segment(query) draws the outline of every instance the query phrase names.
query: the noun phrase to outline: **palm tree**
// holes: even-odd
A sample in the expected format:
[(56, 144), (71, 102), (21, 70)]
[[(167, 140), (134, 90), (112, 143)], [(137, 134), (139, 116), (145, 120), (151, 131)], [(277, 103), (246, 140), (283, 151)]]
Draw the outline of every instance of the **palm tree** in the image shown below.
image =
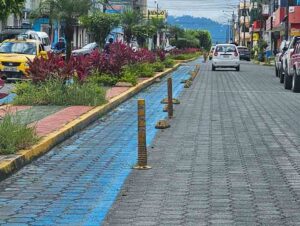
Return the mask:
[(9, 15), (9, 14), (13, 13), (14, 14), (19, 14), (19, 16), (22, 12), (23, 7), (24, 9), (24, 4), (25, 0), (0, 0), (0, 9), (1, 7), (0, 14), (0, 20), (6, 20)]
[(83, 15), (87, 14), (92, 5), (92, 0), (45, 0), (42, 2), (44, 5), (48, 5), (49, 10), (48, 14), (51, 19), (56, 19), (60, 21), (62, 25), (63, 28), (66, 41), (66, 59), (69, 60), (71, 53), (71, 43), (73, 39), (74, 27), (78, 21), (78, 18)]
[[(165, 21), (163, 20), (165, 19), (157, 18), (152, 18), (151, 21), (152, 26), (154, 26), (157, 32), (157, 34), (156, 38), (159, 39), (160, 31), (161, 33), (162, 29), (166, 28), (166, 26), (167, 26)], [(155, 44), (157, 44), (157, 42), (154, 37)]]
[(137, 11), (129, 10), (125, 10), (121, 16), (121, 23), (123, 27), (124, 31), (124, 36), (127, 43), (129, 44), (131, 40), (134, 33), (134, 28), (137, 24), (141, 23), (142, 19), (142, 15)]

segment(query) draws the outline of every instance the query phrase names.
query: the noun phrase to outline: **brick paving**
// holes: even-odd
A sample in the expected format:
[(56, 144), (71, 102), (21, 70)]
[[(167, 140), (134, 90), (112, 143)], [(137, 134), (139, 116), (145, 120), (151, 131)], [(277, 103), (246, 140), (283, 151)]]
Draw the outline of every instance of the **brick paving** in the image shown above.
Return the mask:
[(112, 208), (103, 223), (105, 225), (254, 225), (300, 225), (300, 119), (300, 95), (284, 90), (275, 76), (273, 68), (244, 63), (241, 67), (241, 72), (237, 72), (228, 70), (212, 72), (209, 64), (201, 69), (201, 76), (197, 77), (192, 87), (184, 92), (181, 98), (181, 105), (176, 108), (175, 117), (171, 122), (171, 128), (158, 133), (154, 142), (148, 149), (149, 153), (149, 164), (154, 168), (148, 171), (132, 171)]
[[(15, 174), (0, 182), (0, 225), (72, 225), (99, 225), (104, 218), (136, 161), (137, 155), (136, 149), (137, 125), (136, 107), (137, 98), (145, 98), (147, 105), (147, 126), (148, 130), (147, 141), (151, 143), (156, 134), (155, 123), (166, 115), (160, 102), (167, 94), (166, 77), (160, 83), (156, 83), (141, 92), (102, 118), (98, 120), (92, 125), (61, 144), (37, 160), (23, 168)], [(180, 81), (189, 77), (188, 72), (195, 68), (186, 64), (173, 73), (173, 85), (175, 98), (184, 89)], [(56, 118), (47, 123), (56, 124)], [(72, 112), (77, 114), (77, 110)], [(63, 117), (63, 113), (59, 113)]]
[(66, 124), (77, 118), (83, 114), (87, 112), (93, 108), (94, 107), (84, 106), (71, 106), (66, 108), (65, 108), (34, 123), (34, 125), (36, 129), (37, 134), (40, 136), (44, 136), (51, 133), (52, 132), (56, 131), (61, 128)]

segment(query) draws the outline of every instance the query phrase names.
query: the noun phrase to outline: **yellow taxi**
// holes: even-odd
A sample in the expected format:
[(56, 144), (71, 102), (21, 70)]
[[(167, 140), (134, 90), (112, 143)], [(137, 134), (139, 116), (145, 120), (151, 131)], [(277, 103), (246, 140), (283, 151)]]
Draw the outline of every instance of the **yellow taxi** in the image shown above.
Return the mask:
[(47, 53), (44, 49), (41, 42), (37, 40), (27, 39), (23, 38), (19, 39), (14, 39), (6, 40), (0, 44), (0, 77), (10, 80), (29, 79), (28, 74), (26, 71), (29, 67), (28, 63), (28, 59), (32, 60), (36, 57), (40, 57), (41, 56), (46, 57)]

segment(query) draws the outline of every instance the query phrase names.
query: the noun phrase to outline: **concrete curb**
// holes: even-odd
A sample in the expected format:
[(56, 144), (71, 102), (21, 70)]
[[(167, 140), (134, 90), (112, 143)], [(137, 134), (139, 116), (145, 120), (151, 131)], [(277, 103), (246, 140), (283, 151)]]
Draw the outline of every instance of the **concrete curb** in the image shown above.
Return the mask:
[[(133, 96), (145, 88), (149, 86), (154, 83), (157, 78), (160, 78), (172, 72), (178, 68), (182, 63), (177, 63), (174, 67), (166, 70), (164, 72), (158, 73), (155, 76), (148, 79), (131, 88), (123, 93), (113, 98), (107, 103), (101, 106), (96, 107), (74, 120), (65, 125), (60, 129), (42, 138), (39, 143), (33, 146), (27, 150), (22, 150), (17, 153), (14, 157), (6, 159), (0, 162), (0, 181), (6, 178), (10, 175), (18, 170), (35, 159), (41, 156), (63, 141), (70, 137), (90, 124), (119, 105)], [(192, 59), (188, 61), (196, 60)]]

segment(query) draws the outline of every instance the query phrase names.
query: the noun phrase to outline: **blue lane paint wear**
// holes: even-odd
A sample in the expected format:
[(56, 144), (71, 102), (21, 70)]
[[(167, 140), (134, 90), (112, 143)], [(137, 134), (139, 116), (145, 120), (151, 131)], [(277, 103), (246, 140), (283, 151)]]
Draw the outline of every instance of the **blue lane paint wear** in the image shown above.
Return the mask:
[(0, 99), (0, 105), (5, 104), (11, 103), (16, 95), (17, 94), (10, 94), (4, 98)]
[[(146, 102), (147, 134), (147, 145), (151, 144), (156, 134), (155, 125), (158, 120), (168, 117), (162, 110), (164, 106), (159, 102), (167, 96), (167, 76), (159, 83), (153, 85), (124, 103), (89, 127), (63, 143), (33, 163), (25, 167), (17, 173), (6, 180), (0, 183), (0, 222), (12, 219), (14, 215), (27, 217), (29, 213), (33, 216), (28, 217), (26, 223), (33, 225), (100, 225), (114, 201), (128, 175), (137, 161), (137, 98), (144, 98)], [(182, 66), (176, 71), (172, 73), (174, 97), (178, 97), (183, 89), (183, 85), (180, 81), (189, 77), (188, 72), (194, 68), (193, 65)], [(13, 193), (14, 189), (19, 189), (15, 196)]]

